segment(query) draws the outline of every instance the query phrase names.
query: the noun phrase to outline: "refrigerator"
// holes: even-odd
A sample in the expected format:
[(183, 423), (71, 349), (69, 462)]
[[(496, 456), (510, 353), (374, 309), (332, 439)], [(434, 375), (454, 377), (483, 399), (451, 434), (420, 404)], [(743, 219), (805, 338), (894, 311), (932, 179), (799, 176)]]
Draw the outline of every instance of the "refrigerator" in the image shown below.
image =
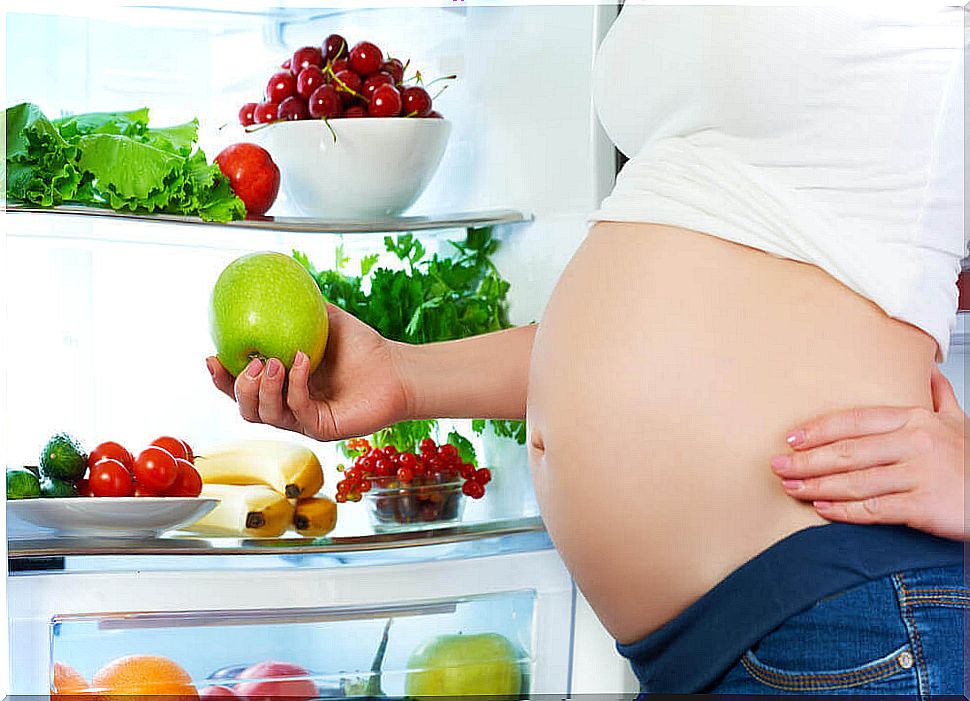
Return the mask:
[[(212, 387), (203, 360), (213, 352), (208, 329), (208, 297), (219, 272), (234, 258), (253, 251), (302, 252), (321, 269), (341, 255), (352, 264), (384, 249), (384, 237), (412, 233), (428, 251), (445, 255), (470, 227), (489, 227), (499, 244), (493, 260), (509, 287), (509, 321), (520, 324), (537, 321), (563, 267), (586, 234), (586, 218), (612, 186), (619, 159), (592, 110), (590, 78), (596, 49), (619, 9), (615, 3), (554, 5), (511, 2), (234, 3), (183, 1), (113, 5), (41, 3), (6, 12), (6, 106), (32, 101), (52, 118), (79, 112), (149, 108), (152, 126), (199, 120), (199, 144), (211, 160), (227, 145), (250, 139), (236, 119), (241, 104), (260, 99), (268, 76), (298, 47), (318, 45), (330, 33), (374, 42), (431, 76), (457, 76), (433, 104), (452, 125), (444, 157), (420, 198), (401, 216), (340, 225), (305, 215), (283, 190), (263, 221), (224, 225), (151, 216), (120, 217), (60, 208), (45, 211), (8, 205), (4, 215), (5, 343), (3, 454), (5, 465), (32, 465), (47, 436), (66, 430), (90, 445), (108, 439), (142, 446), (158, 435), (184, 436), (198, 448), (241, 438), (280, 439), (280, 431), (242, 421), (232, 404)], [(60, 664), (90, 680), (107, 664), (132, 654), (175, 660), (197, 689), (228, 683), (244, 668), (269, 660), (298, 666), (320, 697), (373, 694), (371, 669), (385, 634), (379, 691), (402, 697), (418, 653), (443, 640), (502, 637), (512, 652), (506, 660), (520, 671), (523, 694), (623, 693), (637, 690), (636, 681), (570, 578), (544, 530), (530, 487), (525, 447), (485, 436), (473, 439), (504, 488), (468, 505), (458, 525), (376, 534), (359, 504), (339, 504), (337, 529), (324, 538), (202, 538), (175, 534), (131, 539), (69, 537), (8, 517), (8, 629), (10, 694), (48, 694)], [(323, 492), (333, 497), (340, 457), (334, 446), (286, 433), (318, 454), (327, 475)]]

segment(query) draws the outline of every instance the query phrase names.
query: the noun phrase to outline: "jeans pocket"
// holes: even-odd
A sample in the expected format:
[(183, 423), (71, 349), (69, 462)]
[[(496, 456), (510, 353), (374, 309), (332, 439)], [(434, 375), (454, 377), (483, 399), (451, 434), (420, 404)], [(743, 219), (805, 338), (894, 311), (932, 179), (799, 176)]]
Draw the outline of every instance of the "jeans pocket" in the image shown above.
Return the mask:
[(853, 693), (913, 694), (916, 690), (915, 658), (908, 642), (889, 654), (861, 665), (839, 669), (818, 671), (785, 669), (764, 664), (751, 649), (741, 658), (739, 665), (752, 679), (772, 689), (789, 692), (812, 693), (836, 693), (843, 690), (849, 690)]

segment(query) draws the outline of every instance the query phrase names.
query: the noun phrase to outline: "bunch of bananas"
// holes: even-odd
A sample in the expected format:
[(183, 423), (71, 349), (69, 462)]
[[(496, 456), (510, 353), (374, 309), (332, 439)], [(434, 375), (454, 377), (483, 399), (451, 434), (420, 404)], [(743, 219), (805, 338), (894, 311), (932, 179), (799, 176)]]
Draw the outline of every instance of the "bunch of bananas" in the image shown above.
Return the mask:
[(245, 537), (278, 537), (291, 527), (303, 536), (318, 537), (330, 532), (336, 524), (336, 504), (329, 498), (315, 496), (324, 483), (323, 471), (319, 460), (312, 451), (300, 445), (285, 441), (239, 441), (216, 448), (196, 457), (195, 466), (204, 481), (201, 497), (213, 497), (220, 500), (216, 508), (189, 528), (193, 531), (204, 535)]

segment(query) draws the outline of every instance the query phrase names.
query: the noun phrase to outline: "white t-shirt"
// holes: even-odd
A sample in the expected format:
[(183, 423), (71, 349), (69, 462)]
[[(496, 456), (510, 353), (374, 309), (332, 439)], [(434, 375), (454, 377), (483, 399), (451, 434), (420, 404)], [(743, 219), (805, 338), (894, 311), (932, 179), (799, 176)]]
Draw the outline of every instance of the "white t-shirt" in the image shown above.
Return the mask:
[(967, 246), (963, 205), (963, 108), (964, 8), (915, 2), (912, 7), (816, 7), (626, 6), (604, 40), (595, 65), (594, 96), (600, 121), (618, 148), (630, 158), (593, 220), (661, 223), (695, 230), (818, 266), (895, 317), (923, 329), (937, 340), (942, 358), (955, 323), (957, 274)]

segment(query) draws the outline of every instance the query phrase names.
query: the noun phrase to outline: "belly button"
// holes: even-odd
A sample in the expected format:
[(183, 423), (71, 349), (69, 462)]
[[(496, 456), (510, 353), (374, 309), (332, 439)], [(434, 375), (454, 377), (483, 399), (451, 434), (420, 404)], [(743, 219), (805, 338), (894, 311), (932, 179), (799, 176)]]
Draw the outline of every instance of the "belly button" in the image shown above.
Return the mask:
[(544, 442), (542, 438), (536, 431), (532, 431), (530, 435), (530, 445), (533, 450), (538, 453), (544, 453), (545, 449)]

